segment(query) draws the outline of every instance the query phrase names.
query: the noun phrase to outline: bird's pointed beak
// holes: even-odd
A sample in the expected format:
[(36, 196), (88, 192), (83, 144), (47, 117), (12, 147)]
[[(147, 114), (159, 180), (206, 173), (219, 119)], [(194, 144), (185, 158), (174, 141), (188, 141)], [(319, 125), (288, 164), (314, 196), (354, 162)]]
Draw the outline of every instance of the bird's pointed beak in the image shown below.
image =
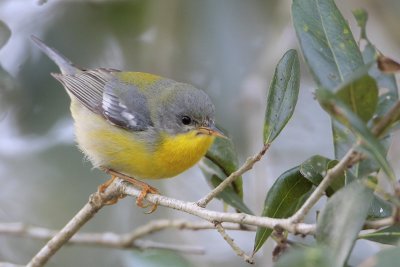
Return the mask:
[(220, 130), (215, 126), (210, 126), (206, 127), (202, 126), (197, 129), (199, 133), (199, 134), (203, 134), (228, 139), (228, 137)]

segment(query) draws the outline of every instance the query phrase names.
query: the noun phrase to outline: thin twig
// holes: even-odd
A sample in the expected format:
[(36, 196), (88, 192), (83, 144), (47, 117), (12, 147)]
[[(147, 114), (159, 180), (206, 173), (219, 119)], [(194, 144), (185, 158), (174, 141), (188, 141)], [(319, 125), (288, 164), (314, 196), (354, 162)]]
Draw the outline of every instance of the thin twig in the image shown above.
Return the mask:
[(226, 232), (223, 226), (219, 222), (215, 222), (215, 227), (220, 234), (224, 239), (231, 247), (236, 254), (244, 259), (247, 263), (254, 264), (254, 262), (253, 258), (245, 253), (234, 241)]
[[(155, 220), (145, 224), (126, 234), (118, 234), (110, 232), (98, 233), (76, 233), (68, 242), (68, 244), (72, 244), (96, 246), (124, 249), (134, 248), (143, 250), (149, 248), (158, 249), (163, 248), (161, 249), (175, 250), (180, 252), (200, 254), (205, 252), (202, 248), (190, 246), (182, 246), (178, 245), (157, 243), (152, 241), (140, 240), (139, 239), (150, 234), (167, 229), (192, 230), (196, 231), (200, 230), (215, 229), (215, 225), (206, 221), (202, 221), (196, 222), (184, 220), (171, 220), (164, 219), (160, 220)], [(59, 231), (41, 227), (37, 227), (19, 223), (0, 223), (0, 235), (9, 235), (42, 240), (48, 240), (54, 237)], [(225, 229), (232, 230), (242, 230), (255, 231), (255, 228), (250, 227), (243, 229), (240, 224), (227, 223), (223, 225)]]
[(385, 218), (376, 220), (366, 221), (364, 225), (364, 229), (377, 229), (388, 226), (392, 225), (396, 222), (395, 221), (393, 217), (389, 217)]
[(111, 185), (105, 192), (104, 196), (98, 192), (91, 195), (89, 200), (87, 204), (65, 225), (63, 229), (59, 232), (37, 253), (31, 260), (27, 265), (27, 267), (39, 267), (44, 265), (50, 258), (54, 254), (88, 221), (108, 202), (113, 199), (117, 198), (121, 195), (118, 189)]
[(197, 200), (197, 205), (200, 207), (205, 208), (209, 202), (219, 194), (227, 187), (231, 184), (239, 177), (249, 170), (253, 168), (254, 164), (259, 161), (266, 152), (270, 146), (269, 142), (265, 144), (260, 152), (252, 157), (249, 157), (245, 162), (239, 169), (232, 173), (223, 181), (215, 188), (211, 191), (205, 196), (198, 201)]
[[(179, 229), (180, 230), (202, 230), (213, 229), (215, 228), (214, 224), (206, 221), (196, 222), (189, 221), (185, 220), (170, 220), (164, 219), (166, 220), (157, 220), (151, 221), (142, 226), (137, 228), (130, 233), (121, 236), (121, 243), (127, 245), (131, 243), (135, 240), (142, 237), (153, 233), (159, 231), (169, 228)], [(255, 228), (250, 227), (243, 229), (240, 224), (230, 223), (226, 223), (223, 225), (225, 229), (234, 230), (244, 230), (255, 231)]]
[(379, 119), (378, 123), (373, 127), (371, 131), (375, 136), (380, 137), (385, 131), (387, 127), (395, 121), (399, 119), (400, 115), (400, 101), (399, 101), (395, 103), (395, 104), (383, 117)]
[(296, 226), (296, 224), (302, 221), (311, 209), (319, 200), (325, 193), (326, 190), (335, 178), (339, 176), (348, 168), (349, 164), (353, 161), (353, 157), (355, 152), (355, 148), (351, 148), (339, 162), (333, 168), (328, 170), (324, 178), (310, 196), (301, 207), (294, 215), (289, 218), (292, 226)]

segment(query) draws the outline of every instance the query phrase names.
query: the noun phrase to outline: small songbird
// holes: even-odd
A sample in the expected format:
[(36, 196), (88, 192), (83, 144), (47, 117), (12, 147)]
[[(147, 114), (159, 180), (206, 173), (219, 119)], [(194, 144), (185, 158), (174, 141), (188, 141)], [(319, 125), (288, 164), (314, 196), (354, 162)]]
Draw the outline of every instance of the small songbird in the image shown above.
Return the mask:
[(156, 189), (134, 178), (143, 179), (159, 179), (173, 177), (186, 170), (199, 161), (205, 154), (216, 136), (225, 137), (215, 126), (214, 118), (214, 106), (207, 93), (190, 85), (151, 74), (138, 72), (127, 72), (114, 69), (101, 68), (86, 70), (77, 67), (53, 48), (49, 47), (36, 37), (32, 35), (32, 39), (45, 54), (57, 64), (62, 73), (52, 74), (64, 87), (71, 99), (70, 110), (75, 123), (75, 133), (78, 146), (95, 167), (104, 170), (113, 177), (99, 188), (103, 192), (115, 177), (120, 177), (140, 187), (142, 191), (136, 202), (138, 206), (143, 207), (143, 199), (147, 193), (158, 193)]

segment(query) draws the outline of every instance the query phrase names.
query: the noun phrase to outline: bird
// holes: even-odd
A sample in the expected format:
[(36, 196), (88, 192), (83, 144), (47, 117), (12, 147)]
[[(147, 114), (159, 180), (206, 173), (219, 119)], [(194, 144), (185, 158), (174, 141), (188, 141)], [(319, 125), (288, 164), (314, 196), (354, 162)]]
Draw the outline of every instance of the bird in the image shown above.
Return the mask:
[[(136, 200), (136, 204), (143, 208), (143, 200), (148, 193), (159, 194), (157, 189), (147, 184), (143, 179), (160, 179), (173, 177), (185, 171), (194, 165), (204, 156), (216, 137), (227, 138), (215, 125), (215, 107), (210, 98), (205, 92), (191, 85), (149, 73), (126, 71), (108, 68), (84, 69), (76, 66), (54, 48), (48, 46), (33, 34), (31, 38), (41, 51), (49, 57), (58, 67), (61, 73), (51, 73), (52, 76), (62, 84), (71, 100), (70, 109), (74, 123), (75, 138), (79, 148), (94, 167), (104, 171), (111, 175), (110, 179), (99, 187), (99, 192), (104, 192), (116, 177), (125, 180), (142, 189)], [(150, 212), (155, 210), (158, 206), (154, 205)]]

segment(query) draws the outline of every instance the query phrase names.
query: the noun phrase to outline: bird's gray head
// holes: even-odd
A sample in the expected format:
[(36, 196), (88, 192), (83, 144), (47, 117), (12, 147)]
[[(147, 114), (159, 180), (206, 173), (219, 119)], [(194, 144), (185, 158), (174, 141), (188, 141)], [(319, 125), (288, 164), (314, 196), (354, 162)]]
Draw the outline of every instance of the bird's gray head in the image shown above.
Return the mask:
[(210, 98), (205, 92), (187, 84), (177, 83), (165, 90), (161, 98), (162, 99), (158, 115), (161, 128), (171, 134), (177, 134), (186, 133), (195, 129), (200, 134), (217, 135), (215, 136), (221, 135), (215, 126), (215, 108)]

